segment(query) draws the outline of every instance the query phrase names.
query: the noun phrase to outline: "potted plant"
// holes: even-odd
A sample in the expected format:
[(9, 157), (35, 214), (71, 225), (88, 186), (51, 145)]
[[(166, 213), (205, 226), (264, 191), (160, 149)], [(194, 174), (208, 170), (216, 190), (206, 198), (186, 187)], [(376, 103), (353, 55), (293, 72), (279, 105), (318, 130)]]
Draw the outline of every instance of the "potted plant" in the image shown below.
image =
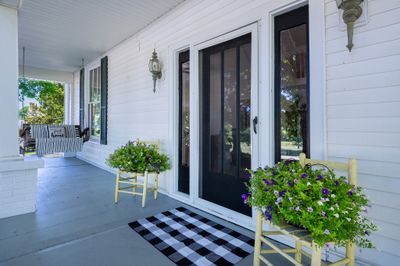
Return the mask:
[(138, 141), (129, 141), (126, 145), (122, 146), (113, 152), (106, 161), (108, 165), (114, 168), (118, 169), (123, 172), (132, 173), (156, 172), (158, 173), (163, 172), (170, 169), (169, 159), (167, 155), (160, 153), (156, 145), (148, 144)]
[(323, 168), (307, 167), (302, 167), (298, 161), (283, 161), (271, 168), (259, 168), (255, 171), (249, 170), (249, 177), (247, 185), (248, 193), (242, 195), (244, 203), (262, 210), (267, 220), (278, 225), (286, 223), (307, 229), (310, 233), (315, 243), (322, 247), (327, 243), (333, 242), (340, 246), (344, 246), (349, 241), (363, 248), (372, 248), (373, 244), (368, 238), (371, 232), (377, 230), (377, 226), (361, 214), (368, 208), (368, 200), (364, 193), (362, 188), (349, 184), (346, 177), (337, 177), (334, 172)]

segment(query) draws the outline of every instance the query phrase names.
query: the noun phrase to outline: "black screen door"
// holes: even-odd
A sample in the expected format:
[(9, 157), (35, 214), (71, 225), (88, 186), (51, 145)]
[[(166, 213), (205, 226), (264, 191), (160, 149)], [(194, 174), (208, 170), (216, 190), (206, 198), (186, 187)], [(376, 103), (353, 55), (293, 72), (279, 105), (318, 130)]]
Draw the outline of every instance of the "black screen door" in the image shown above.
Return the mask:
[(189, 194), (189, 187), (190, 183), (189, 174), (189, 163), (190, 159), (189, 155), (190, 151), (190, 119), (189, 121), (190, 113), (190, 97), (189, 99), (190, 70), (189, 51), (179, 53), (179, 157), (178, 180), (178, 191)]
[(251, 57), (251, 33), (238, 38), (206, 49), (202, 51), (202, 62), (203, 66), (202, 79), (202, 125), (203, 129), (202, 144), (202, 175), (200, 195), (202, 198), (230, 209), (251, 216), (251, 208), (243, 204), (241, 194), (245, 193), (245, 187), (244, 183), (246, 174), (245, 168), (251, 169)]

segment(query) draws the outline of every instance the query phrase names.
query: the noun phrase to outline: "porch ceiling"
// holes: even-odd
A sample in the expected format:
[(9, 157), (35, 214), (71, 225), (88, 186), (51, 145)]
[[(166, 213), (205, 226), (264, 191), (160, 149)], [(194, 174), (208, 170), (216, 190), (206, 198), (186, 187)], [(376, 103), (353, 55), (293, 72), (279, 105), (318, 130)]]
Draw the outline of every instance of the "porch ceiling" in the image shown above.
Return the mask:
[(71, 0), (28, 0), (23, 2), (22, 6), (19, 12), (19, 60), (22, 65), (22, 46), (26, 49), (25, 65), (40, 68), (71, 72), (79, 68), (82, 58), (85, 58), (85, 62), (89, 62), (105, 52), (123, 40), (131, 36), (185, 0), (154, 0), (150, 1), (134, 0), (87, 0), (83, 1)]

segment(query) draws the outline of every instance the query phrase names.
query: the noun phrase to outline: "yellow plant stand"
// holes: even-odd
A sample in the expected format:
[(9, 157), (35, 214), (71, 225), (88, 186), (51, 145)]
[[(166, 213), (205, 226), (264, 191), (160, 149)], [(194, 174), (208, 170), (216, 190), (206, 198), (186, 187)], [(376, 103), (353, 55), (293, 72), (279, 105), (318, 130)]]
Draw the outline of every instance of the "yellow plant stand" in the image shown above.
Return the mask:
[[(311, 258), (311, 266), (321, 266), (321, 259), (322, 249), (313, 241), (311, 236), (308, 231), (291, 225), (284, 225), (278, 226), (271, 223), (265, 219), (261, 210), (259, 210), (257, 214), (256, 223), (256, 228), (253, 266), (259, 266), (261, 262), (265, 263), (267, 265), (274, 265), (264, 256), (268, 254), (279, 254), (297, 266), (304, 265), (300, 262), (303, 254)], [(326, 161), (307, 159), (305, 154), (303, 152), (300, 156), (300, 162), (303, 167), (307, 164), (313, 165), (316, 164), (321, 164), (326, 166), (332, 170), (340, 170), (348, 172), (348, 179), (350, 184), (355, 185), (357, 184), (357, 163), (356, 159), (351, 159), (346, 163), (341, 163)], [(355, 244), (349, 242), (346, 246), (346, 254), (345, 258), (327, 265), (334, 266), (342, 265), (355, 266)], [(284, 235), (292, 237), (295, 241), (295, 248), (281, 248), (268, 239), (268, 236), (273, 236), (276, 235)], [(273, 226), (276, 230), (270, 231), (263, 231), (263, 226), (264, 222), (268, 223)], [(263, 243), (273, 249), (262, 249), (262, 245)], [(311, 254), (303, 250), (303, 247), (307, 247), (311, 250)], [(294, 254), (294, 258), (289, 255), (287, 254)], [(334, 245), (334, 243), (330, 243), (329, 244)]]
[[(118, 170), (116, 177), (115, 196), (114, 202), (118, 204), (119, 197), (119, 193), (123, 193), (142, 196), (142, 207), (145, 207), (146, 199), (147, 195), (147, 191), (154, 191), (154, 199), (157, 199), (158, 195), (158, 186), (159, 172), (149, 172), (147, 171), (143, 173), (126, 173)], [(160, 141), (158, 140), (156, 141), (140, 141), (143, 143), (150, 145), (155, 145), (160, 152)], [(149, 187), (148, 180), (150, 175), (153, 175), (155, 179), (154, 183), (154, 187)], [(137, 178), (143, 176), (143, 182), (140, 182)], [(137, 187), (142, 188), (142, 192), (137, 192)], [(121, 188), (121, 184), (128, 185)]]

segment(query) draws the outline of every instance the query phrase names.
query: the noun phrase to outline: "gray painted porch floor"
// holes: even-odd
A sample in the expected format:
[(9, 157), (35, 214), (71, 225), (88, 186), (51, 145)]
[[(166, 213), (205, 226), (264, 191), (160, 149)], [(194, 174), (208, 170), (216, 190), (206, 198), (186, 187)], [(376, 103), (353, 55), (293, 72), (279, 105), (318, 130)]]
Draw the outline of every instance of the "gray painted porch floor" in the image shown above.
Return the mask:
[[(140, 198), (122, 194), (118, 204), (113, 203), (115, 177), (110, 173), (75, 158), (45, 158), (46, 167), (39, 170), (37, 201), (37, 213), (26, 214), (0, 220), (0, 265), (55, 265), (59, 266), (68, 265), (174, 265), (171, 261), (127, 226), (129, 222), (180, 206), (194, 209), (165, 195), (161, 194), (156, 202), (152, 197), (148, 197), (147, 208), (141, 208)], [(255, 236), (252, 232), (198, 210), (195, 211), (217, 222), (249, 236)], [(287, 265), (287, 261), (277, 255), (269, 256), (274, 265)], [(251, 255), (241, 261), (238, 265), (253, 265)]]

